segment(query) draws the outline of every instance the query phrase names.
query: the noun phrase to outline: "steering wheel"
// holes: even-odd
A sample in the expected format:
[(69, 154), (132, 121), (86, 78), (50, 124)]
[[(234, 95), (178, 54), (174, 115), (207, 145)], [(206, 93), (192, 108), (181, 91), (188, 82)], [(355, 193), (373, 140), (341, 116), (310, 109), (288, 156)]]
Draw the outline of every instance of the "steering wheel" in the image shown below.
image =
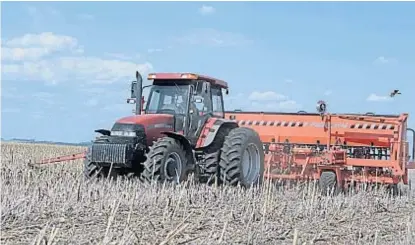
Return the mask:
[(162, 114), (170, 114), (174, 115), (176, 114), (175, 110), (171, 109), (165, 109), (167, 108), (163, 109), (164, 108), (160, 109), (157, 111), (157, 113)]

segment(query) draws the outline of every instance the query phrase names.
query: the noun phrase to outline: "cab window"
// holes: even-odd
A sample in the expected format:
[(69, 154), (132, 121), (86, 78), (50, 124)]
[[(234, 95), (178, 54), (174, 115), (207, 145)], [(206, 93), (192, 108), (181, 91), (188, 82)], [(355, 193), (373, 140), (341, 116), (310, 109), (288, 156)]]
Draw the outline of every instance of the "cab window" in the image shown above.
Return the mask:
[(224, 117), (224, 110), (222, 97), (222, 93), (221, 89), (216, 87), (212, 87), (211, 90), (213, 106), (213, 114), (218, 117)]

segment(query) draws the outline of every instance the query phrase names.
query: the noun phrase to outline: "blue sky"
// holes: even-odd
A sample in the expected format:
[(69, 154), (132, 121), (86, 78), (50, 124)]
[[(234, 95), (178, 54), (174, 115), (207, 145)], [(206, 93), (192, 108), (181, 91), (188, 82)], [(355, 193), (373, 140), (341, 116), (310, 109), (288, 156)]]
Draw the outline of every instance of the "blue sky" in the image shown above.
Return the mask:
[[(210, 3), (196, 2), (167, 3), (155, 2), (63, 2), (25, 3), (3, 2), (1, 7), (2, 71), (2, 138), (28, 138), (74, 142), (91, 140), (95, 128), (108, 128), (117, 118), (130, 114), (133, 106), (125, 103), (136, 68), (145, 74), (151, 71), (188, 71), (206, 74), (226, 80), (231, 88), (227, 101), (228, 109), (294, 111), (303, 110), (313, 112), (318, 99), (326, 100), (332, 112), (354, 112), (398, 113), (405, 112), (415, 116), (413, 93), (415, 89), (415, 31), (415, 3), (363, 3), (355, 2), (345, 3), (311, 2), (307, 3), (271, 2)], [(402, 90), (402, 94), (393, 99), (387, 97), (394, 88)], [(415, 121), (413, 116), (409, 123), (414, 129)]]

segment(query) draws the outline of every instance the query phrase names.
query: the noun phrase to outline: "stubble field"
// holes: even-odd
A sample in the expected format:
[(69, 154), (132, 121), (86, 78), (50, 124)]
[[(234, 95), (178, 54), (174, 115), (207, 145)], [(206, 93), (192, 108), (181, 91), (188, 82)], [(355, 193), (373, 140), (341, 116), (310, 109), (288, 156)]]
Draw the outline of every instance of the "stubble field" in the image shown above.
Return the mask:
[(360, 193), (348, 196), (322, 197), (317, 194), (312, 186), (287, 190), (278, 190), (273, 185), (267, 184), (261, 189), (244, 191), (235, 187), (211, 187), (189, 183), (178, 187), (146, 186), (133, 179), (86, 181), (82, 179), (82, 164), (80, 160), (67, 164), (57, 164), (32, 169), (25, 164), (28, 159), (38, 160), (44, 158), (80, 152), (85, 148), (79, 147), (2, 143), (1, 153), (1, 244), (260, 244), (415, 244), (415, 201), (412, 193), (401, 197), (391, 197), (381, 192)]

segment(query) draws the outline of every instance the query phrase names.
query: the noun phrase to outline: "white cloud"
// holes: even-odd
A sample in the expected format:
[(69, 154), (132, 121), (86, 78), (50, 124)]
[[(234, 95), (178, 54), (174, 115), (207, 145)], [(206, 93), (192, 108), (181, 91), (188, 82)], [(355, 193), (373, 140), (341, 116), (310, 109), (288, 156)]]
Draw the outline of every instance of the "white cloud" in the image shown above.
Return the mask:
[(163, 50), (159, 48), (151, 48), (146, 51), (149, 53), (162, 52)]
[(100, 58), (92, 57), (63, 57), (59, 59), (59, 64), (62, 70), (68, 73), (75, 71), (78, 76), (84, 80), (105, 82), (110, 83), (115, 81), (119, 81), (134, 76), (136, 69), (143, 73), (147, 73), (152, 67), (151, 63), (137, 64), (131, 62), (116, 60), (105, 60)]
[(249, 95), (248, 99), (254, 101), (279, 101), (286, 100), (287, 98), (287, 96), (270, 91), (262, 92), (254, 91)]
[(234, 96), (225, 96), (225, 104), (226, 110), (230, 110), (239, 109), (246, 111), (297, 111), (301, 109), (302, 105), (284, 95), (276, 93), (272, 91), (260, 92), (255, 91), (248, 96), (242, 93), (240, 93)]
[(19, 65), (13, 64), (2, 64), (2, 73), (17, 73), (19, 70)]
[(27, 34), (23, 36), (4, 41), (6, 53), (2, 57), (3, 61), (2, 66), (3, 75), (10, 79), (23, 80), (37, 80), (53, 84), (66, 81), (72, 82), (78, 80), (91, 83), (113, 83), (130, 79), (134, 76), (136, 70), (146, 74), (152, 69), (152, 65), (147, 62), (140, 64), (128, 61), (124, 61), (117, 59), (105, 59), (97, 57), (87, 56), (80, 56), (84, 48), (78, 44), (77, 38), (61, 35), (56, 35), (50, 32), (38, 34)]
[(214, 7), (206, 5), (201, 5), (203, 6), (199, 8), (199, 13), (203, 15), (207, 15), (212, 14), (216, 11)]
[(31, 114), (32, 118), (38, 120), (38, 119), (42, 119), (45, 115), (46, 114), (42, 111), (35, 111), (31, 112)]
[(36, 60), (42, 57), (47, 55), (51, 52), (49, 49), (45, 48), (10, 48), (4, 47), (3, 49), (2, 47), (1, 59), (4, 60), (18, 61), (29, 60)]
[(87, 100), (85, 104), (86, 105), (90, 107), (94, 107), (94, 106), (98, 105), (98, 101), (99, 100), (92, 98), (88, 100)]
[[(130, 60), (134, 59), (134, 57), (120, 53), (105, 53), (105, 55), (106, 55), (113, 58), (124, 60)], [(137, 53), (136, 58), (138, 58), (141, 56), (138, 54)]]
[(374, 62), (376, 64), (386, 64), (396, 62), (396, 59), (392, 58), (388, 58), (383, 56), (379, 56)]
[(332, 94), (332, 91), (330, 90), (326, 90), (324, 93), (324, 95), (328, 96)]
[(17, 108), (4, 108), (0, 111), (3, 113), (17, 113), (21, 112), (21, 110)]
[(38, 34), (26, 34), (21, 37), (13, 38), (5, 42), (6, 46), (13, 47), (31, 47), (35, 46), (44, 48), (49, 49), (53, 51), (63, 49), (76, 47), (78, 43), (77, 39), (70, 36), (61, 35), (57, 35), (51, 32), (45, 32)]
[(123, 114), (132, 113), (132, 112), (135, 107), (133, 105), (126, 103), (115, 103), (117, 104), (113, 104), (105, 106), (101, 109), (108, 111), (115, 112), (119, 114)]
[(80, 91), (90, 94), (102, 94), (106, 92), (108, 92), (108, 90), (102, 87), (88, 87), (86, 88), (84, 87), (80, 89)]
[(13, 87), (10, 87), (6, 86), (8, 87), (3, 87), (1, 90), (1, 96), (2, 98), (19, 99), (23, 99), (26, 97), (19, 93), (19, 92), (17, 88)]
[(285, 100), (287, 101), (283, 101), (278, 103), (278, 107), (282, 109), (298, 109), (302, 107), (302, 106), (295, 101), (293, 100)]
[(202, 28), (200, 29), (194, 29), (185, 34), (180, 37), (176, 37), (175, 40), (177, 42), (184, 45), (200, 45), (218, 47), (241, 46), (250, 44), (254, 42), (241, 34), (229, 32), (224, 32), (210, 28)]
[(60, 10), (59, 12), (57, 9), (56, 9), (49, 6), (48, 5), (45, 9), (46, 12), (51, 15), (56, 16), (61, 16)]
[(140, 71), (142, 73), (147, 73), (152, 69), (152, 65), (150, 63), (138, 64), (130, 62), (117, 60), (110, 60), (93, 57), (63, 57), (55, 59), (45, 60), (37, 62), (24, 62), (17, 66), (10, 66), (3, 70), (4, 73), (15, 79), (38, 80), (54, 82), (56, 83), (61, 82), (77, 80), (81, 80), (88, 83), (112, 83), (122, 81), (124, 82), (133, 77), (136, 70)]
[[(126, 101), (130, 94), (130, 86), (129, 82), (124, 84), (118, 84), (115, 86), (109, 85), (111, 86), (99, 84), (84, 84), (80, 85), (78, 91), (86, 95), (90, 99), (97, 99), (100, 105), (104, 106), (108, 103), (114, 103), (114, 101)], [(99, 98), (107, 98), (104, 100), (100, 102)], [(95, 103), (91, 101), (87, 104), (92, 104)]]
[(283, 101), (275, 102), (277, 101), (263, 102), (255, 102), (257, 101), (251, 102), (251, 103), (247, 108), (248, 110), (257, 111), (276, 111), (274, 112), (283, 111), (289, 111), (294, 112), (302, 108), (302, 105), (298, 104), (296, 101), (292, 100), (285, 100), (287, 101)]
[(46, 92), (37, 92), (35, 93), (31, 96), (38, 98), (50, 98), (54, 96), (53, 94)]
[(53, 99), (54, 95), (50, 93), (46, 92), (37, 92), (33, 94), (32, 93), (32, 98), (33, 97), (39, 101), (41, 101), (47, 104), (51, 105), (55, 103), (55, 101)]
[(390, 101), (393, 99), (389, 96), (383, 96), (372, 93), (373, 94), (371, 94), (367, 97), (367, 101)]
[(29, 5), (25, 5), (24, 8), (27, 13), (31, 16), (34, 22), (38, 22), (48, 20), (50, 20), (51, 17), (57, 18), (58, 17), (63, 17), (61, 13), (61, 12), (56, 9), (49, 6), (38, 8), (40, 7), (36, 7)]
[(79, 14), (78, 17), (80, 20), (85, 20), (90, 21), (95, 19), (95, 15), (94, 17), (93, 15), (84, 13), (85, 14)]
[(78, 46), (77, 40), (73, 37), (61, 35), (56, 35), (50, 32), (46, 32), (39, 34), (27, 34), (21, 37), (11, 39), (7, 40), (2, 43), (2, 60), (7, 61), (20, 61), (37, 60), (58, 51), (62, 50), (66, 50), (70, 52), (79, 52), (83, 49)]

